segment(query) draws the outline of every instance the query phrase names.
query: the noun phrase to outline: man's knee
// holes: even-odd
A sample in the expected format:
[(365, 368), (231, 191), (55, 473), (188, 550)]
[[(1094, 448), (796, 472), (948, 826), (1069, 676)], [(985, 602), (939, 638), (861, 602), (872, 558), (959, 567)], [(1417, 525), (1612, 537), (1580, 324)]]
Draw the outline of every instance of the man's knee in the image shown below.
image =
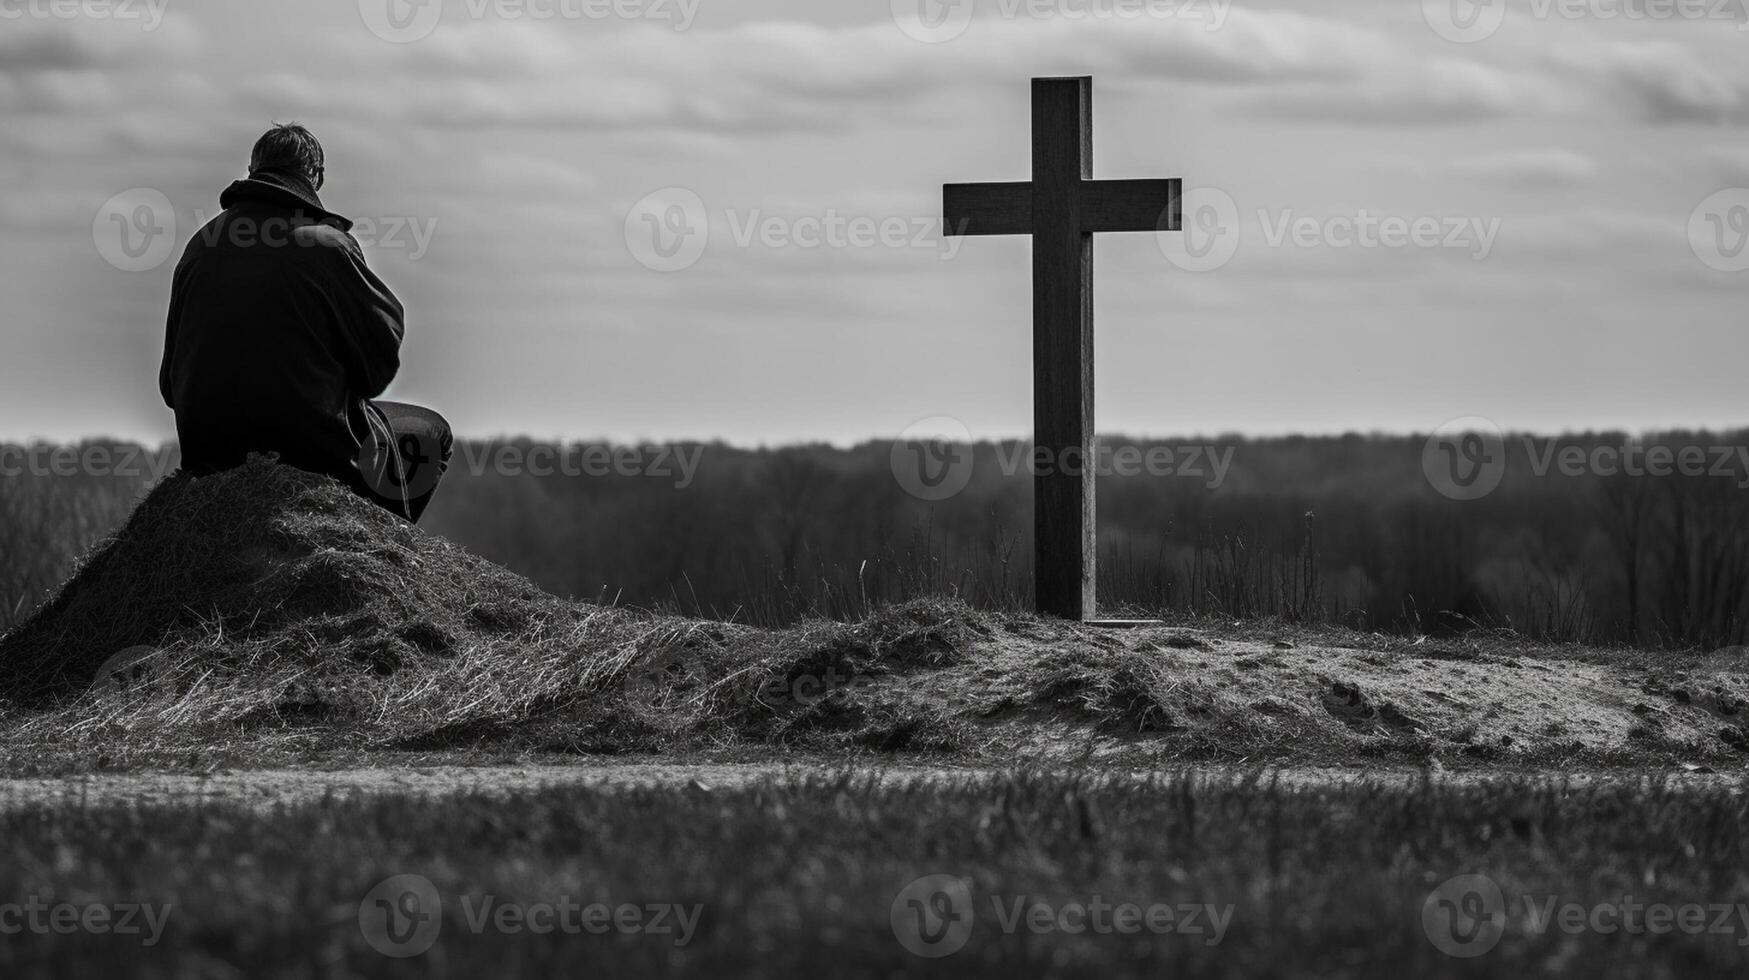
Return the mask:
[(454, 438), (453, 431), (448, 420), (435, 411), (425, 410), (429, 418), (427, 423), (430, 432), (438, 447), (442, 459), (446, 462), (452, 457)]
[(420, 451), (420, 455), (431, 455), (446, 463), (453, 453), (453, 431), (447, 419), (436, 411), (420, 406), (403, 403), (378, 401), (372, 404), (381, 412), (398, 444), (414, 443)]

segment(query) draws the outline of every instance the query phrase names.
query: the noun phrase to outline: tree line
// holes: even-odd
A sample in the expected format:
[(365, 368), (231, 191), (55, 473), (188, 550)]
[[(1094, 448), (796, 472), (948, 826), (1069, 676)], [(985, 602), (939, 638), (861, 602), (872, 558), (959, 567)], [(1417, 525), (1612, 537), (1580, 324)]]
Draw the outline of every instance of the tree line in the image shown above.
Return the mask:
[[(1510, 435), (1491, 447), (1499, 485), (1484, 493), (1453, 485), (1441, 467), (1465, 465), (1417, 436), (1366, 435), (1147, 440), (1104, 437), (1098, 464), (1100, 605), (1111, 612), (1285, 619), (1420, 633), (1507, 628), (1538, 639), (1710, 649), (1749, 641), (1749, 436), (1739, 432), (1589, 433), (1547, 439)], [(1023, 609), (1030, 605), (1032, 455), (1020, 442), (933, 447), (874, 441), (847, 448), (813, 445), (752, 449), (716, 443), (613, 447), (505, 440), (463, 444), (424, 525), (560, 595), (775, 626), (808, 617), (848, 618), (915, 595), (955, 595), (983, 607)], [(0, 477), (0, 629), (20, 619), (67, 575), (81, 552), (119, 524), (153, 480), (152, 472), (55, 474), (39, 469)]]

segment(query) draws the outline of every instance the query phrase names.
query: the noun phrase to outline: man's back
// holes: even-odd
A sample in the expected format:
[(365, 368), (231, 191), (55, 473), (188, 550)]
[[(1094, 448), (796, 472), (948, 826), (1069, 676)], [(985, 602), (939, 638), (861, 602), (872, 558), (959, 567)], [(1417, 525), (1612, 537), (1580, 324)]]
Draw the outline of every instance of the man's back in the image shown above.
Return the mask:
[(220, 198), (225, 211), (194, 236), (175, 272), (160, 385), (165, 401), (175, 412), (185, 467), (200, 473), (238, 466), (249, 452), (279, 452), (285, 461), (315, 471), (343, 475), (371, 436), (364, 401), (381, 394), (398, 370), (404, 311), (395, 296), (367, 267), (345, 219), (323, 209), (312, 188), (266, 173), (232, 184)]

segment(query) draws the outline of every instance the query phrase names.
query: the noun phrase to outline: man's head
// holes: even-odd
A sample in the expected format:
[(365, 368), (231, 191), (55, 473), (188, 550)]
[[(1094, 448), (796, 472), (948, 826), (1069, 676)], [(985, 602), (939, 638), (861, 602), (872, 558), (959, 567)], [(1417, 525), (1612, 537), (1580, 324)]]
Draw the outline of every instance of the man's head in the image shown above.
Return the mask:
[(313, 188), (320, 190), (324, 182), (324, 154), (320, 142), (304, 127), (296, 123), (278, 123), (265, 133), (254, 145), (249, 169), (251, 174), (269, 172), (297, 177), (309, 182)]

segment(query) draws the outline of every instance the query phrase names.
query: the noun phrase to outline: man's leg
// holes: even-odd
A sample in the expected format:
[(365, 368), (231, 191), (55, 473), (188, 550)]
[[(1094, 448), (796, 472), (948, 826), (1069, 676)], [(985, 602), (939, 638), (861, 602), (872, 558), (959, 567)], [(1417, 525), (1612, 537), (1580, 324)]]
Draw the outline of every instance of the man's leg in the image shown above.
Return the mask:
[(361, 448), (358, 467), (365, 497), (416, 524), (434, 495), (451, 458), (453, 437), (449, 424), (439, 413), (418, 406), (386, 401), (374, 401), (366, 404), (373, 438)]

